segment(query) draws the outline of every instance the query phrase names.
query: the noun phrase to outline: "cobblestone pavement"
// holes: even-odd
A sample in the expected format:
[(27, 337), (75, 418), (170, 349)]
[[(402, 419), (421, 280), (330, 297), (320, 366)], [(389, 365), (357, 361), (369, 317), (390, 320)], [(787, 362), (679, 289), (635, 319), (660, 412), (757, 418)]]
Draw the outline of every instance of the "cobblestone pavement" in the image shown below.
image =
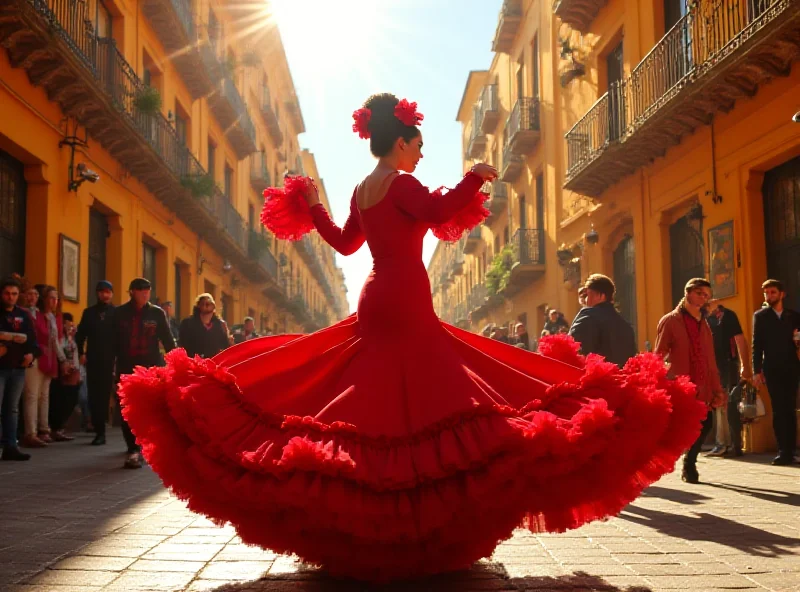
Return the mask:
[[(4, 592), (66, 592), (175, 590), (229, 592), (357, 592), (377, 589), (360, 583), (334, 580), (285, 556), (241, 545), (231, 528), (219, 528), (188, 511), (183, 503), (170, 496), (150, 470), (128, 471), (121, 469), (124, 447), (120, 437), (110, 438), (106, 447), (89, 447), (87, 435), (74, 442), (34, 451), (35, 459), (26, 463), (1, 462), (0, 589)], [(521, 531), (497, 549), (495, 555), (464, 572), (390, 586), (385, 590), (440, 590), (457, 591), (484, 590), (632, 591), (745, 589), (800, 592), (800, 467), (772, 467), (765, 455), (734, 460), (706, 459), (698, 465), (704, 485), (686, 486), (675, 473), (665, 477), (617, 518), (560, 535), (535, 536)]]

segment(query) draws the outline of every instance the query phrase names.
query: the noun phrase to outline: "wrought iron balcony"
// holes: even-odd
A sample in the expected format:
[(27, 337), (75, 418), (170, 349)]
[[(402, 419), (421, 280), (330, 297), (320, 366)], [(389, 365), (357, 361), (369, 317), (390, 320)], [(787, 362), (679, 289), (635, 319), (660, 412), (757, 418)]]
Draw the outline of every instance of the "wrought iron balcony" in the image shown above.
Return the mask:
[(556, 0), (553, 7), (554, 12), (560, 19), (564, 23), (568, 25), (572, 28), (584, 34), (588, 32), (589, 27), (599, 12), (606, 4), (608, 0)]
[(210, 94), (221, 76), (221, 71), (215, 74), (204, 67), (204, 59), (200, 48), (192, 9), (191, 0), (142, 0), (140, 4), (144, 15), (150, 23), (152, 28), (193, 98), (197, 99)]
[(500, 115), (500, 109), (497, 84), (485, 85), (481, 93), (478, 103), (480, 126), (481, 131), (487, 134), (492, 134), (496, 130)]
[(266, 159), (264, 153), (256, 153), (251, 155), (250, 182), (253, 189), (260, 195), (262, 194), (264, 190), (271, 186), (271, 178), (266, 163)]
[[(33, 84), (42, 88), (66, 115), (74, 117), (85, 127), (90, 138), (98, 143), (157, 198), (195, 232), (204, 236), (214, 250), (238, 267), (245, 269), (251, 264), (247, 252), (247, 236), (231, 220), (235, 219), (218, 203), (218, 196), (209, 185), (206, 171), (179, 138), (168, 120), (160, 113), (142, 112), (137, 107), (137, 99), (146, 88), (131, 66), (117, 49), (113, 39), (98, 39), (91, 27), (87, 4), (70, 0), (12, 0), (0, 4), (0, 41), (7, 49), (11, 66), (24, 68)], [(268, 274), (256, 270), (250, 276), (256, 281), (268, 281)]]
[(464, 254), (471, 254), (475, 252), (480, 244), (482, 243), (481, 226), (477, 226), (468, 233), (466, 239), (464, 249)]
[(488, 312), (487, 293), (486, 285), (483, 283), (478, 283), (473, 286), (468, 297), (467, 304), (468, 311), (472, 316), (473, 321), (479, 320), (485, 316), (486, 312)]
[(545, 270), (544, 241), (545, 234), (543, 230), (537, 229), (519, 228), (512, 237), (513, 262), (508, 286), (519, 288), (523, 287), (543, 275)]
[(245, 231), (246, 226), (242, 217), (231, 202), (229, 197), (225, 195), (217, 188), (215, 191), (215, 202), (217, 219), (221, 226), (240, 248), (244, 252), (248, 252), (247, 241), (249, 236)]
[(596, 197), (628, 175), (662, 155), (685, 135), (710, 122), (715, 112), (732, 110), (737, 99), (755, 95), (759, 85), (775, 76), (787, 75), (800, 50), (800, 2), (787, 0), (717, 0), (694, 4), (625, 79), (613, 85), (573, 127), (567, 134), (568, 164), (565, 187), (582, 194)]
[(270, 243), (269, 236), (260, 230), (249, 229), (248, 252), (249, 257), (255, 261), (264, 272), (268, 274), (273, 282), (277, 284), (278, 280), (278, 263), (274, 256), (270, 251)]
[(453, 323), (457, 325), (466, 323), (468, 314), (466, 301), (463, 301), (456, 304), (453, 308)]
[(452, 252), (450, 259), (450, 272), (453, 277), (462, 275), (464, 267), (464, 246), (466, 239), (462, 238), (455, 244), (448, 247)]
[(528, 155), (539, 141), (540, 131), (539, 102), (538, 98), (523, 97), (517, 100), (508, 119), (505, 130), (506, 146), (510, 153), (520, 156)]
[(488, 141), (487, 137), (478, 126), (476, 121), (473, 121), (470, 140), (467, 153), (470, 159), (480, 159), (485, 153)]
[(261, 98), (260, 109), (261, 115), (269, 134), (272, 139), (275, 146), (280, 146), (283, 142), (283, 134), (281, 130), (280, 123), (277, 112), (273, 106), (270, 93), (265, 87)]
[(286, 99), (284, 102), (284, 107), (294, 127), (297, 134), (306, 132), (303, 118), (297, 98), (296, 97), (292, 99)]
[(238, 157), (242, 159), (256, 151), (256, 138), (255, 129), (246, 106), (233, 81), (225, 75), (217, 88), (217, 92), (210, 94), (207, 100), (212, 112), (221, 126), (226, 132), (227, 137)]
[(508, 204), (508, 191), (506, 183), (500, 179), (495, 181), (491, 182), (490, 191), (491, 196), (488, 205), (490, 213), (485, 222), (487, 224), (491, 224), (503, 212), (507, 210)]
[(494, 39), (492, 45), (492, 51), (499, 53), (508, 53), (511, 51), (513, 44), (522, 22), (522, 0), (504, 0), (502, 6)]
[(510, 148), (507, 145), (503, 153), (503, 164), (500, 173), (500, 180), (507, 183), (513, 183), (518, 179), (524, 167), (524, 162), (522, 157), (511, 152)]

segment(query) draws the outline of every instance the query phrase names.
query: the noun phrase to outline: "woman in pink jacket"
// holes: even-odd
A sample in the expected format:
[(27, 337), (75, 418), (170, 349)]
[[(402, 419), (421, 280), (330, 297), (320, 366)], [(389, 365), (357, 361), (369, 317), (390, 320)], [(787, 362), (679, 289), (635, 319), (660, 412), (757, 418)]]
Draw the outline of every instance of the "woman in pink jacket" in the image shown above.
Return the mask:
[(31, 381), (26, 381), (26, 389), (24, 397), (25, 413), (25, 434), (23, 445), (30, 447), (44, 447), (51, 441), (48, 417), (49, 413), (49, 390), (52, 379), (58, 377), (60, 366), (67, 362), (61, 345), (62, 328), (60, 315), (56, 314), (59, 298), (58, 290), (52, 286), (44, 286), (40, 292), (39, 300), (37, 304), (38, 312), (34, 320), (37, 339), (41, 353), (30, 377)]

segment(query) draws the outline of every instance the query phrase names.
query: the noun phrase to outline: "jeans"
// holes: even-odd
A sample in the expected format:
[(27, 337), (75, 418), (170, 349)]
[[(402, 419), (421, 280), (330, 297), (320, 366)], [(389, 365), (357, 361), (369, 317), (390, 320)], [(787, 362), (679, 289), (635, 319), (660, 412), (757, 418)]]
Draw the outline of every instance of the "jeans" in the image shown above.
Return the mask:
[(704, 421), (703, 419), (701, 433), (695, 442), (687, 452), (684, 458), (684, 467), (695, 468), (698, 455), (705, 440), (712, 429), (713, 425), (713, 411), (709, 410)]
[(17, 431), (18, 425), (19, 403), (23, 392), (25, 380), (25, 369), (17, 368), (13, 369), (0, 369), (0, 412), (2, 416), (2, 445), (11, 448), (17, 447)]
[(84, 431), (87, 429), (90, 421), (90, 416), (88, 396), (88, 389), (87, 382), (84, 378), (79, 388), (79, 394), (78, 403), (81, 414), (81, 427)]

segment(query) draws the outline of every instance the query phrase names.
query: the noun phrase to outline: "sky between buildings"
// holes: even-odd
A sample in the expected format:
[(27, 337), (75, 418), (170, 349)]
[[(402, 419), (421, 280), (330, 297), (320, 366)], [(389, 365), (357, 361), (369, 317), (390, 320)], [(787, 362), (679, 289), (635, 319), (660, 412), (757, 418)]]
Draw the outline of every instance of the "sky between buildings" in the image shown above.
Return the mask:
[[(433, 188), (443, 185), (452, 187), (461, 177), (461, 127), (455, 119), (469, 70), (488, 69), (492, 58), (491, 45), (502, 0), (273, 0), (276, 20), (280, 29), (307, 130), (300, 138), (301, 146), (313, 152), (331, 202), (333, 219), (340, 225), (345, 221), (354, 188), (375, 166), (366, 140), (360, 140), (352, 130), (352, 114), (371, 93), (389, 92), (416, 102), (425, 119), (421, 127), (424, 140), (423, 158), (415, 174), (422, 183)], [(345, 273), (350, 311), (355, 311), (361, 287), (371, 269), (372, 259), (365, 244), (356, 254), (346, 257), (337, 254), (337, 261)], [(427, 265), (437, 240), (428, 232), (424, 248), (424, 260)]]

